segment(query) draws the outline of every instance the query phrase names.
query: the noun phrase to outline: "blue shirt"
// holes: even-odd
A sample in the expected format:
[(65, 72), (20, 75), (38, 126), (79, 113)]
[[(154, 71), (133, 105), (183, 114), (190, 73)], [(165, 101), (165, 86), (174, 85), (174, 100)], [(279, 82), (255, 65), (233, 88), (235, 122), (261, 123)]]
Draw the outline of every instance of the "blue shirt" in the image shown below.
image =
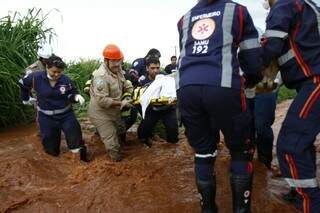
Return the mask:
[(262, 61), (260, 57), (261, 47), (258, 41), (258, 33), (246, 8), (241, 5), (229, 0), (217, 0), (210, 4), (205, 1), (200, 1), (185, 15), (181, 19), (178, 23), (179, 38), (180, 44), (180, 56), (178, 65), (179, 75), (179, 86), (182, 87), (189, 85), (208, 85), (238, 89), (241, 88), (241, 77), (239, 72), (240, 68), (247, 74), (256, 74), (262, 70)]
[(295, 87), (296, 84), (302, 81), (317, 75), (320, 75), (320, 38), (319, 31), (320, 27), (317, 18), (320, 11), (319, 7), (312, 0), (278, 0), (272, 7), (266, 21), (266, 31), (264, 36), (266, 40), (263, 46), (263, 61), (266, 66), (270, 64), (271, 60), (277, 59), (280, 66), (281, 74), (285, 85), (289, 87)]
[(143, 75), (147, 76), (146, 75), (147, 72), (146, 67), (146, 60), (143, 58), (139, 58), (135, 60), (134, 60), (132, 64), (132, 67), (131, 68), (137, 71), (139, 75), (139, 77)]
[(74, 99), (75, 95), (80, 93), (78, 91), (69, 77), (63, 74), (61, 76), (57, 81), (54, 87), (51, 87), (46, 71), (37, 72), (31, 73), (20, 80), (21, 94), (22, 100), (26, 101), (29, 100), (31, 89), (35, 90), (37, 97), (38, 106), (43, 110), (55, 110), (62, 109), (75, 102)]

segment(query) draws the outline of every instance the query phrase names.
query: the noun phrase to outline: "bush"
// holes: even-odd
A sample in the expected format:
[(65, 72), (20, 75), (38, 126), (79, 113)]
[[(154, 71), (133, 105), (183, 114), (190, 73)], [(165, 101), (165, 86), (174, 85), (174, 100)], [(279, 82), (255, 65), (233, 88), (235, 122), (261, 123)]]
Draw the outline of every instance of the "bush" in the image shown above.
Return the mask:
[(279, 103), (285, 100), (289, 99), (293, 99), (296, 95), (297, 94), (295, 90), (289, 89), (287, 87), (283, 86), (281, 86), (278, 94), (278, 103)]
[(0, 127), (5, 127), (16, 123), (29, 121), (33, 115), (28, 107), (23, 107), (21, 103), (18, 81), (24, 74), (25, 68), (37, 59), (36, 51), (40, 42), (46, 40), (47, 37), (53, 35), (52, 29), (44, 27), (44, 22), (48, 14), (43, 17), (41, 9), (38, 10), (34, 9), (30, 9), (25, 16), (22, 17), (17, 13), (0, 18), (0, 84)]

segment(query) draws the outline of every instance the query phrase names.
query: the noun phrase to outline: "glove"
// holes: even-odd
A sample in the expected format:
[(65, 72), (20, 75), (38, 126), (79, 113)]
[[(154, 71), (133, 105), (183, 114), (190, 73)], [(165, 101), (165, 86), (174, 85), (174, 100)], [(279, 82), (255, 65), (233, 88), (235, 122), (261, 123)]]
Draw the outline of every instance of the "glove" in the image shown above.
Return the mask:
[(130, 99), (131, 100), (127, 99), (125, 99), (121, 101), (121, 104), (120, 109), (121, 111), (124, 107), (128, 107), (129, 108), (134, 106), (131, 104), (132, 100)]
[(36, 99), (32, 97), (31, 98), (30, 96), (28, 101), (22, 101), (23, 104), (26, 105), (32, 106), (33, 105), (36, 103)]
[(76, 94), (78, 95), (75, 95), (74, 100), (80, 104), (80, 105), (84, 104), (85, 100), (80, 94)]
[(262, 73), (260, 72), (259, 72), (255, 74), (244, 74), (245, 82), (245, 88), (252, 88), (259, 82), (263, 79)]
[(138, 82), (140, 83), (146, 79), (147, 78), (143, 75), (139, 77)]
[(137, 81), (139, 78), (139, 74), (136, 70), (132, 69), (129, 70), (129, 75), (131, 76), (133, 80)]

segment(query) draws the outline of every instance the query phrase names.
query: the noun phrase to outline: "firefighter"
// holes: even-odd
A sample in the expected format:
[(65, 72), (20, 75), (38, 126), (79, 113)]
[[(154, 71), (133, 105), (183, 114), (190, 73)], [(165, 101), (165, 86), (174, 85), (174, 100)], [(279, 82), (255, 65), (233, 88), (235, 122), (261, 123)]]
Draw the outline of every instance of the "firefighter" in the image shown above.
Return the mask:
[(28, 74), (32, 73), (33, 72), (41, 71), (45, 71), (46, 69), (47, 62), (49, 58), (53, 55), (53, 51), (51, 46), (47, 45), (44, 45), (40, 47), (37, 52), (38, 58), (39, 59), (32, 64), (26, 68), (25, 73)]
[(121, 147), (119, 141), (119, 136), (125, 134), (125, 127), (121, 121), (121, 110), (126, 107), (131, 107), (131, 99), (126, 98), (122, 99), (124, 93), (132, 93), (132, 85), (127, 82), (124, 77), (122, 72), (121, 65), (124, 59), (123, 54), (119, 48), (119, 47), (113, 44), (109, 44), (104, 48), (103, 53), (104, 61), (97, 71), (93, 71), (93, 77), (90, 89), (90, 102), (88, 112), (91, 121), (95, 126), (108, 153), (111, 159), (116, 162), (122, 160)]
[(266, 20), (266, 31), (264, 35), (263, 46), (263, 62), (265, 66), (269, 65), (273, 59), (277, 59), (279, 64), (282, 77), (284, 84), (288, 87), (297, 90), (297, 95), (289, 108), (278, 137), (277, 144), (277, 155), (280, 167), (281, 173), (290, 186), (295, 188), (298, 193), (296, 201), (296, 207), (304, 212), (320, 212), (320, 191), (316, 177), (316, 155), (314, 143), (317, 135), (320, 131), (320, 66), (320, 22), (319, 24), (320, 12), (319, 5), (316, 1), (310, 0), (270, 0), (265, 2), (266, 7), (271, 7), (270, 12)]
[[(244, 86), (251, 87), (262, 79), (262, 62), (259, 56), (260, 46), (258, 39), (258, 34), (250, 15), (245, 7), (229, 0), (201, 0), (178, 21), (180, 49), (177, 78), (179, 87), (177, 93), (178, 102), (183, 124), (185, 125), (188, 141), (195, 152), (195, 166), (196, 184), (201, 197), (202, 212), (217, 212), (218, 208), (215, 202), (216, 188), (216, 179), (214, 169), (214, 164), (217, 153), (218, 138), (216, 133), (221, 129), (226, 145), (230, 151), (231, 157), (230, 179), (233, 202), (233, 212), (250, 213), (251, 194), (253, 170), (252, 161), (254, 150), (254, 145), (250, 139), (251, 131), (250, 127), (251, 115), (247, 110), (244, 92)], [(240, 66), (244, 73), (244, 78), (239, 74)]]
[(88, 161), (86, 155), (86, 149), (82, 137), (81, 127), (74, 114), (71, 104), (76, 102), (83, 104), (85, 100), (79, 93), (72, 82), (63, 72), (66, 65), (59, 56), (50, 56), (47, 61), (47, 68), (43, 71), (29, 73), (19, 81), (21, 86), (21, 94), (24, 105), (34, 105), (35, 99), (31, 97), (31, 89), (35, 90), (37, 97), (37, 103), (38, 119), (42, 140), (42, 144), (45, 152), (53, 156), (58, 156), (60, 152), (61, 130), (63, 131), (65, 136), (68, 147), (72, 153), (74, 161), (77, 158), (83, 161)]

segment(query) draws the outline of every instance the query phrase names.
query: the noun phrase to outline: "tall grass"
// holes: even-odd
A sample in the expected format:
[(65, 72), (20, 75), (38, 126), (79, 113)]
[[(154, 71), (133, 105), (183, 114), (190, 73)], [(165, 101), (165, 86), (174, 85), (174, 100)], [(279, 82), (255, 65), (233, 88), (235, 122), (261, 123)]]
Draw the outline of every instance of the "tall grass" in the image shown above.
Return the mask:
[(23, 107), (19, 95), (19, 91), (18, 80), (23, 76), (25, 68), (37, 59), (36, 51), (40, 42), (44, 40), (49, 36), (52, 36), (53, 32), (52, 28), (46, 28), (44, 23), (48, 15), (43, 15), (41, 9), (29, 9), (26, 15), (22, 16), (17, 12), (8, 15), (0, 19), (0, 128), (17, 123), (26, 121), (33, 115), (30, 112), (30, 108)]
[(88, 102), (89, 102), (89, 95), (85, 94), (83, 90), (85, 86), (86, 81), (89, 80), (92, 73), (95, 70), (100, 66), (101, 62), (98, 61), (93, 59), (89, 60), (84, 60), (82, 59), (78, 62), (72, 62), (68, 63), (68, 66), (66, 70), (65, 69), (65, 74), (69, 76), (74, 82), (76, 87), (84, 98), (86, 99), (86, 103), (83, 105), (75, 104), (74, 108), (76, 112), (79, 116), (83, 116), (86, 114)]

